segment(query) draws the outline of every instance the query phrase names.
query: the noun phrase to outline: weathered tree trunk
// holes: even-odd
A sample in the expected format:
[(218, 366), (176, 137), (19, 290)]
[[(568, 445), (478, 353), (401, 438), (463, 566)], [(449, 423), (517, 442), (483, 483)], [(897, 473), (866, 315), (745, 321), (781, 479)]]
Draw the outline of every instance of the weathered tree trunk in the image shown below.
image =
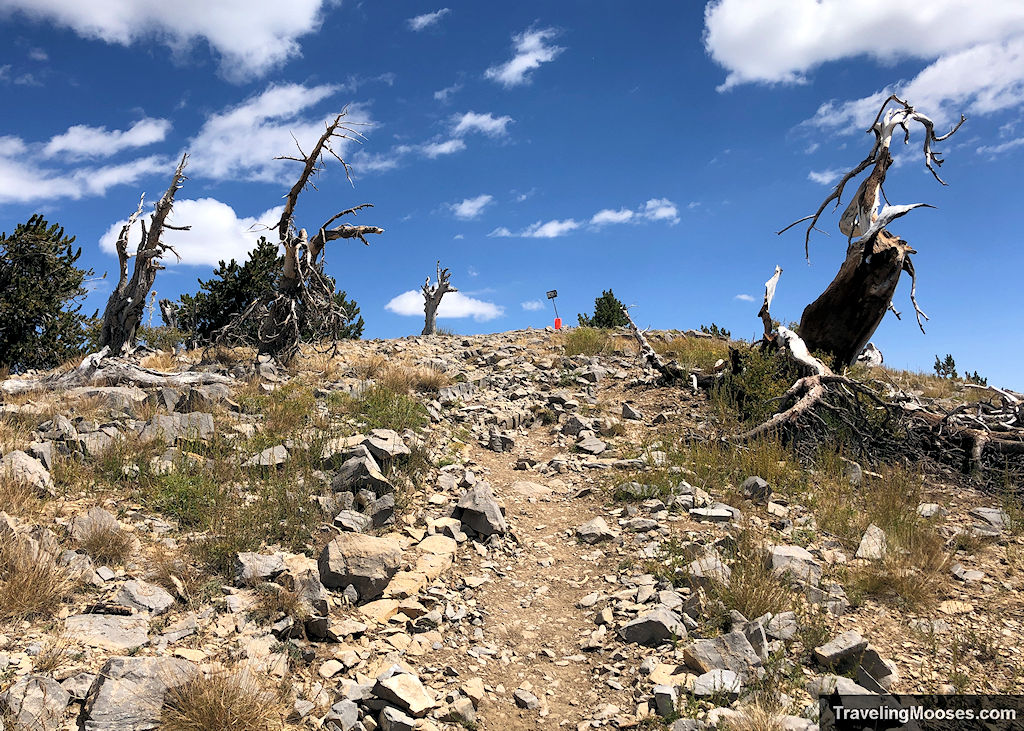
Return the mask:
[[(136, 211), (122, 228), (116, 246), (119, 262), (119, 281), (110, 296), (104, 312), (99, 343), (100, 349), (108, 355), (115, 357), (128, 354), (134, 349), (137, 331), (142, 319), (147, 296), (154, 283), (157, 272), (165, 267), (159, 261), (168, 250), (177, 255), (172, 247), (160, 241), (164, 229), (188, 230), (188, 226), (171, 226), (166, 220), (172, 211), (175, 195), (185, 179), (183, 172), (189, 155), (185, 153), (175, 171), (170, 186), (158, 202), (151, 217), (148, 231), (143, 221), (140, 244), (132, 255), (128, 251), (128, 242), (130, 230), (143, 211), (143, 199)], [(128, 262), (131, 257), (136, 258), (132, 278), (128, 278)]]
[(827, 352), (833, 355), (836, 365), (849, 365), (853, 363), (869, 341), (889, 309), (902, 272), (912, 267), (908, 254), (917, 253), (904, 241), (886, 231), (882, 231), (874, 238), (871, 256), (865, 257), (859, 241), (849, 246), (846, 258), (835, 278), (820, 296), (804, 309), (799, 327), (800, 335), (810, 350)]
[[(810, 350), (827, 352), (833, 356), (836, 368), (853, 364), (868, 342), (889, 308), (899, 317), (892, 305), (892, 298), (902, 273), (907, 272), (912, 278), (911, 298), (919, 326), (923, 331), (922, 318), (927, 319), (916, 303), (916, 277), (910, 254), (916, 253), (906, 242), (884, 229), (890, 222), (925, 204), (879, 206), (884, 199), (883, 184), (893, 160), (889, 151), (895, 131), (902, 129), (909, 142), (909, 125), (914, 122), (921, 124), (925, 131), (924, 148), (925, 164), (937, 181), (945, 185), (933, 166), (942, 166), (943, 160), (932, 148), (932, 143), (948, 139), (965, 120), (964, 116), (946, 135), (935, 135), (933, 121), (894, 95), (884, 102), (869, 131), (876, 137), (870, 154), (857, 166), (845, 174), (815, 213), (786, 226), (780, 233), (803, 221), (810, 220), (805, 237), (805, 253), (808, 249), (810, 235), (826, 207), (832, 201), (838, 207), (845, 185), (866, 169), (872, 169), (839, 219), (839, 230), (847, 236), (848, 245), (846, 258), (838, 273), (825, 291), (803, 311), (800, 326), (800, 336)], [(901, 106), (886, 110), (892, 101)]]
[(295, 228), (294, 214), (299, 196), (308, 186), (313, 187), (312, 180), (323, 167), (325, 154), (335, 157), (349, 174), (349, 166), (332, 148), (332, 139), (355, 139), (359, 134), (342, 123), (347, 112), (343, 110), (328, 124), (308, 155), (299, 146), (299, 156), (285, 156), (277, 158), (302, 163), (302, 172), (285, 197), (285, 203), (279, 222), (275, 224), (284, 253), (282, 268), (273, 289), (253, 303), (216, 334), (217, 344), (255, 346), (260, 354), (266, 354), (280, 360), (287, 360), (298, 353), (300, 342), (325, 341), (333, 343), (340, 339), (350, 318), (349, 312), (336, 301), (335, 281), (324, 272), (324, 251), (327, 243), (334, 240), (357, 238), (367, 245), (366, 234), (383, 234), (381, 227), (343, 223), (331, 228), (332, 224), (345, 215), (355, 215), (372, 204), (362, 204), (335, 214), (310, 237), (305, 228)]
[(436, 285), (431, 285), (429, 276), (421, 289), (424, 297), (425, 325), (421, 335), (436, 335), (436, 324), (437, 310), (444, 295), (449, 292), (455, 292), (459, 290), (449, 285), (450, 274), (448, 268), (442, 269), (438, 260), (437, 267), (437, 281)]

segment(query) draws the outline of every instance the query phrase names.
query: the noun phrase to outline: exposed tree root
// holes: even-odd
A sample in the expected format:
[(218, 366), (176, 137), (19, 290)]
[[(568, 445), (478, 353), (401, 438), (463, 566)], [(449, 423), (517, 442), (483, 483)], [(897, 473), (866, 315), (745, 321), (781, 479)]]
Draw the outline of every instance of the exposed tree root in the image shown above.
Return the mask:
[(106, 348), (86, 357), (77, 368), (61, 374), (53, 374), (39, 378), (12, 378), (0, 382), (0, 392), (7, 395), (13, 395), (71, 388), (90, 385), (134, 385), (145, 388), (170, 387), (186, 387), (211, 384), (229, 384), (235, 382), (232, 378), (219, 374), (189, 371), (178, 373), (168, 373), (142, 367), (122, 358), (107, 357)]

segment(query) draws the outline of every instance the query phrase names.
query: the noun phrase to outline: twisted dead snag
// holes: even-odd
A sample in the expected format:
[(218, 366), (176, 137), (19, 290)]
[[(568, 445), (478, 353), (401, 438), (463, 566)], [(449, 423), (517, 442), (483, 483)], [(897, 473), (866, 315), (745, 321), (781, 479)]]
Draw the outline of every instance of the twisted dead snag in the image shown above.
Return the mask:
[[(947, 410), (934, 401), (925, 402), (892, 386), (878, 382), (866, 383), (844, 375), (837, 375), (810, 353), (802, 339), (784, 326), (766, 332), (762, 347), (785, 353), (804, 373), (780, 397), (777, 412), (758, 425), (732, 437), (732, 442), (745, 443), (773, 433), (794, 446), (799, 454), (810, 460), (822, 444), (838, 444), (871, 462), (930, 459), (969, 474), (984, 483), (1024, 479), (1024, 396), (1005, 389), (972, 386), (990, 391), (1000, 402), (984, 401)], [(767, 328), (771, 321), (770, 306), (781, 271), (777, 266), (775, 275), (766, 283), (765, 299), (759, 314)]]
[(643, 332), (636, 325), (629, 313), (628, 308), (623, 307), (622, 311), (627, 319), (630, 330), (638, 344), (641, 358), (651, 368), (659, 373), (666, 383), (689, 377), (689, 372), (684, 370), (676, 361), (665, 363), (651, 346)]
[(444, 295), (449, 292), (458, 292), (458, 289), (449, 285), (450, 273), (448, 268), (442, 269), (438, 260), (437, 265), (436, 284), (431, 285), (429, 275), (421, 289), (424, 299), (425, 325), (421, 335), (436, 335), (436, 326), (437, 310)]
[(347, 111), (343, 111), (326, 124), (325, 130), (307, 155), (298, 144), (299, 156), (285, 156), (278, 158), (302, 163), (302, 170), (296, 182), (285, 196), (286, 202), (279, 221), (275, 225), (283, 251), (280, 271), (273, 288), (256, 300), (215, 334), (214, 341), (217, 345), (254, 347), (259, 352), (285, 362), (297, 354), (301, 342), (327, 342), (332, 349), (341, 338), (354, 315), (342, 302), (336, 291), (334, 280), (324, 272), (324, 254), (327, 243), (340, 239), (358, 239), (368, 246), (366, 235), (384, 233), (380, 227), (345, 223), (332, 225), (343, 216), (354, 216), (372, 204), (363, 204), (341, 211), (330, 218), (310, 237), (305, 228), (295, 228), (294, 213), (300, 194), (313, 184), (312, 180), (323, 168), (328, 154), (340, 162), (349, 177), (350, 167), (332, 147), (333, 141), (358, 139), (359, 133), (342, 123)]
[(890, 152), (893, 135), (902, 128), (905, 144), (909, 142), (911, 124), (918, 123), (924, 128), (924, 164), (940, 184), (947, 185), (936, 173), (943, 160), (931, 145), (948, 139), (965, 122), (965, 116), (945, 135), (936, 135), (933, 121), (893, 94), (882, 105), (868, 133), (874, 134), (874, 143), (867, 157), (842, 177), (814, 214), (798, 219), (781, 230), (778, 234), (809, 220), (805, 236), (805, 254), (809, 260), (809, 241), (818, 221), (831, 202), (838, 208), (846, 185), (868, 168), (872, 170), (861, 183), (840, 218), (838, 228), (847, 238), (846, 258), (835, 278), (818, 299), (804, 310), (800, 324), (800, 334), (811, 350), (831, 353), (835, 367), (852, 365), (876, 330), (887, 310), (892, 309), (892, 298), (902, 272), (908, 273), (912, 279), (911, 301), (923, 333), (922, 319), (928, 319), (916, 302), (916, 275), (910, 255), (917, 253), (906, 242), (884, 229), (892, 221), (919, 207), (932, 207), (922, 203), (879, 207), (885, 196), (883, 188), (887, 172), (893, 161)]
[[(184, 231), (189, 230), (190, 226), (175, 226), (167, 222), (173, 208), (175, 195), (186, 179), (184, 172), (189, 156), (185, 152), (174, 173), (170, 186), (157, 203), (147, 228), (144, 221), (140, 222), (141, 239), (133, 254), (128, 251), (129, 236), (143, 209), (144, 194), (139, 205), (122, 228), (116, 243), (116, 249), (119, 261), (119, 280), (108, 300), (103, 317), (98, 346), (111, 356), (128, 355), (134, 350), (138, 328), (142, 320), (145, 303), (158, 271), (165, 268), (160, 261), (169, 250), (180, 261), (176, 251), (161, 239), (165, 229)], [(129, 259), (134, 257), (135, 261), (132, 276), (128, 277)]]

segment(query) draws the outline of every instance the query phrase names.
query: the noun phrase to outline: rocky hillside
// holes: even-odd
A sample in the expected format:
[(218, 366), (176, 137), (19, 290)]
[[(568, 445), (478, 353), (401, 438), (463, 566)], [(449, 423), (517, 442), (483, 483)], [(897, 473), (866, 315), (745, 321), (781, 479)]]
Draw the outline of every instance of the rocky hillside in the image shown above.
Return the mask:
[[(817, 692), (1011, 692), (1021, 684), (1024, 553), (1012, 491), (974, 491), (954, 475), (920, 464), (872, 465), (825, 445), (812, 464), (771, 439), (739, 447), (722, 440), (740, 418), (726, 395), (656, 385), (627, 339), (584, 332), (539, 331), (343, 343), (336, 354), (302, 356), (287, 370), (234, 353), (150, 355), (149, 366), (224, 372), (236, 385), (144, 390), (122, 384), (6, 398), (0, 415), (0, 729), (222, 729), (321, 728), (337, 730), (602, 728), (816, 728)], [(725, 343), (691, 334), (649, 334), (656, 347), (707, 369), (727, 351)]]

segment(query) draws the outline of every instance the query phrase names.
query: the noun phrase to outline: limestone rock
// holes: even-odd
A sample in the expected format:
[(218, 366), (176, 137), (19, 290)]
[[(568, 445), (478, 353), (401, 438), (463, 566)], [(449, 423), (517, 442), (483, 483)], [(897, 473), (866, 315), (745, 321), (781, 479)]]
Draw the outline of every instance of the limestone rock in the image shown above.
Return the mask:
[(15, 722), (17, 728), (31, 729), (35, 731), (55, 731), (61, 726), (61, 719), (71, 698), (70, 694), (54, 679), (43, 675), (28, 675), (20, 678), (11, 685), (6, 692), (0, 694), (0, 718), (6, 718)]
[(659, 607), (649, 612), (640, 616), (623, 626), (619, 633), (623, 641), (644, 645), (656, 645), (674, 638), (685, 638), (687, 634), (685, 627), (677, 614), (664, 607)]
[(156, 657), (112, 657), (103, 665), (90, 692), (83, 715), (82, 731), (148, 731), (159, 727), (161, 710), (168, 690), (183, 684), (192, 678), (197, 671), (194, 665), (186, 660)]
[(460, 520), (462, 524), (479, 534), (486, 537), (494, 534), (504, 534), (508, 528), (503, 514), (488, 484), (482, 481), (469, 489), (461, 496), (452, 517)]
[(343, 588), (351, 584), (355, 587), (361, 600), (365, 601), (379, 597), (388, 583), (398, 570), (401, 558), (401, 548), (395, 540), (353, 533), (345, 533), (332, 540), (324, 549), (318, 560), (321, 582), (327, 588)]
[(138, 580), (129, 580), (123, 585), (114, 598), (116, 603), (133, 608), (139, 611), (148, 612), (154, 615), (159, 615), (168, 611), (175, 601), (173, 596), (161, 587)]

